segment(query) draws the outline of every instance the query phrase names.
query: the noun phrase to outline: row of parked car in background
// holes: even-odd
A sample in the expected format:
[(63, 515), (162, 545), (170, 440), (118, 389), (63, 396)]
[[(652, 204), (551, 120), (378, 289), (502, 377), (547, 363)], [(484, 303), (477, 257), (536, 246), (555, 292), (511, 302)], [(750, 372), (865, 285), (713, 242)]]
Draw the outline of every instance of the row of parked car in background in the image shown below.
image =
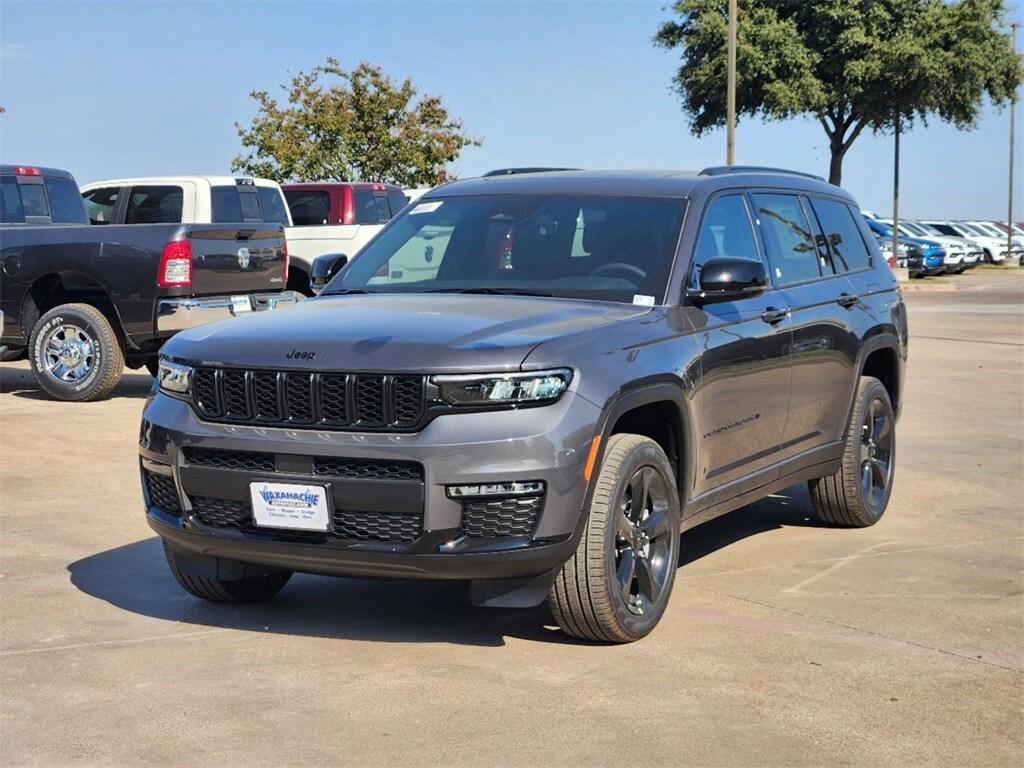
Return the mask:
[(864, 215), (869, 227), (876, 236), (880, 247), (891, 265), (906, 268), (911, 277), (922, 277), (946, 274), (960, 274), (983, 263), (996, 264), (1015, 263), (1024, 266), (1024, 226), (1019, 222), (928, 220), (900, 220), (896, 228), (897, 253), (893, 253), (893, 221), (865, 211)]

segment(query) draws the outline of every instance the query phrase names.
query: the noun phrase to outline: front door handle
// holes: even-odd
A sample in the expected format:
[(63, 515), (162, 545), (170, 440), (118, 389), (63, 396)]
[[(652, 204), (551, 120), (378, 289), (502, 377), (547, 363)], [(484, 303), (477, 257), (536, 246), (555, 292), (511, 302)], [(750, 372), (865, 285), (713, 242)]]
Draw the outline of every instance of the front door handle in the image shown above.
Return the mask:
[(765, 322), (771, 325), (775, 325), (783, 320), (789, 315), (789, 308), (783, 308), (767, 307), (761, 314), (761, 319)]
[(851, 294), (844, 292), (838, 296), (837, 303), (844, 308), (850, 308), (859, 302), (859, 296), (855, 294)]

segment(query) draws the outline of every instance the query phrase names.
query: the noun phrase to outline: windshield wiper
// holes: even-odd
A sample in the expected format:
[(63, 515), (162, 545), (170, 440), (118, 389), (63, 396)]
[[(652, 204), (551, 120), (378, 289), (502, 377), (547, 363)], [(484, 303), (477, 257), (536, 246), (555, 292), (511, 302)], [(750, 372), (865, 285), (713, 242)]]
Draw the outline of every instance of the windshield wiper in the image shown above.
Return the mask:
[(531, 296), (552, 297), (554, 294), (548, 291), (544, 291), (521, 288), (477, 287), (472, 287), (468, 288), (444, 288), (432, 289), (426, 292), (433, 293), (450, 293), (473, 294), (500, 295), (518, 295)]
[(378, 291), (373, 291), (361, 288), (340, 288), (329, 291), (322, 291), (320, 295), (342, 295), (361, 294), (378, 293)]

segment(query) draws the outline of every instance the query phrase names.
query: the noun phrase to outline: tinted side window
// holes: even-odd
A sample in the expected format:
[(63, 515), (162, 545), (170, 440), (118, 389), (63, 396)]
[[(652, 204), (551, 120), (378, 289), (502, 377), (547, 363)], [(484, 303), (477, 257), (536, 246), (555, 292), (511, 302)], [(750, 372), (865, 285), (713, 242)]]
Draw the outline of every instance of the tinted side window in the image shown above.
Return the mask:
[(277, 223), (285, 226), (289, 226), (288, 215), (279, 189), (275, 187), (259, 186), (256, 187), (262, 212), (262, 220), (266, 223)]
[(372, 191), (354, 191), (355, 224), (378, 224), (386, 222), (392, 217), (386, 193), (376, 193)]
[(110, 187), (91, 190), (82, 195), (85, 206), (90, 223), (96, 225), (110, 224), (114, 219), (120, 188), (116, 187)]
[(832, 253), (832, 260), (837, 272), (857, 270), (869, 266), (869, 252), (858, 227), (853, 213), (848, 205), (837, 201), (820, 198), (812, 198), (811, 203)]
[(14, 176), (2, 176), (0, 180), (0, 222), (9, 223), (25, 223), (25, 214), (17, 181)]
[(241, 204), (237, 187), (233, 186), (211, 186), (211, 217), (213, 223), (230, 223), (243, 221)]
[(777, 282), (782, 285), (800, 282), (822, 276), (811, 230), (798, 198), (792, 195), (774, 194), (754, 194), (753, 198), (757, 212), (758, 221), (771, 267)]
[(694, 284), (697, 283), (699, 270), (709, 259), (719, 256), (728, 256), (760, 260), (760, 255), (754, 235), (746, 203), (742, 195), (735, 194), (718, 197), (712, 200), (705, 210), (694, 255), (692, 277)]
[(51, 220), (55, 223), (64, 223), (85, 224), (87, 221), (82, 200), (76, 184), (70, 179), (45, 177), (44, 183), (49, 201)]
[(136, 186), (131, 188), (125, 218), (126, 224), (180, 223), (182, 219), (183, 189), (179, 186)]
[(288, 202), (294, 226), (309, 226), (324, 225), (329, 223), (330, 209), (330, 198), (328, 193), (323, 191), (314, 191), (294, 190), (285, 192), (285, 196)]

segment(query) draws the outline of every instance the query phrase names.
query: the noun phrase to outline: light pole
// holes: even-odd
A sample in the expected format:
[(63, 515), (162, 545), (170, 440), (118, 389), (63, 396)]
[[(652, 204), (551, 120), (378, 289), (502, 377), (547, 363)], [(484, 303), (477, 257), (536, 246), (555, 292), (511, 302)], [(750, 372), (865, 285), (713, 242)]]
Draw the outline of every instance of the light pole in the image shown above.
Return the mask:
[(892, 249), (894, 258), (896, 258), (898, 253), (899, 200), (899, 176), (900, 154), (901, 115), (898, 106), (895, 118), (894, 143), (894, 175), (893, 198), (893, 218)]
[(735, 162), (735, 135), (736, 113), (736, 58), (737, 36), (737, 0), (729, 0), (728, 11), (728, 40), (727, 63), (727, 151), (726, 164), (732, 166)]
[[(1017, 88), (1015, 87), (1011, 96), (1010, 111), (1009, 162), (1008, 210), (1007, 223), (1007, 253), (1005, 264), (1010, 266), (1013, 252), (1013, 239), (1014, 205), (1013, 196), (1014, 186), (1015, 144), (1015, 129), (1016, 95)], [(1011, 45), (1015, 57), (1016, 55), (1016, 42), (1017, 30), (1020, 26), (1019, 22), (1010, 23)]]

